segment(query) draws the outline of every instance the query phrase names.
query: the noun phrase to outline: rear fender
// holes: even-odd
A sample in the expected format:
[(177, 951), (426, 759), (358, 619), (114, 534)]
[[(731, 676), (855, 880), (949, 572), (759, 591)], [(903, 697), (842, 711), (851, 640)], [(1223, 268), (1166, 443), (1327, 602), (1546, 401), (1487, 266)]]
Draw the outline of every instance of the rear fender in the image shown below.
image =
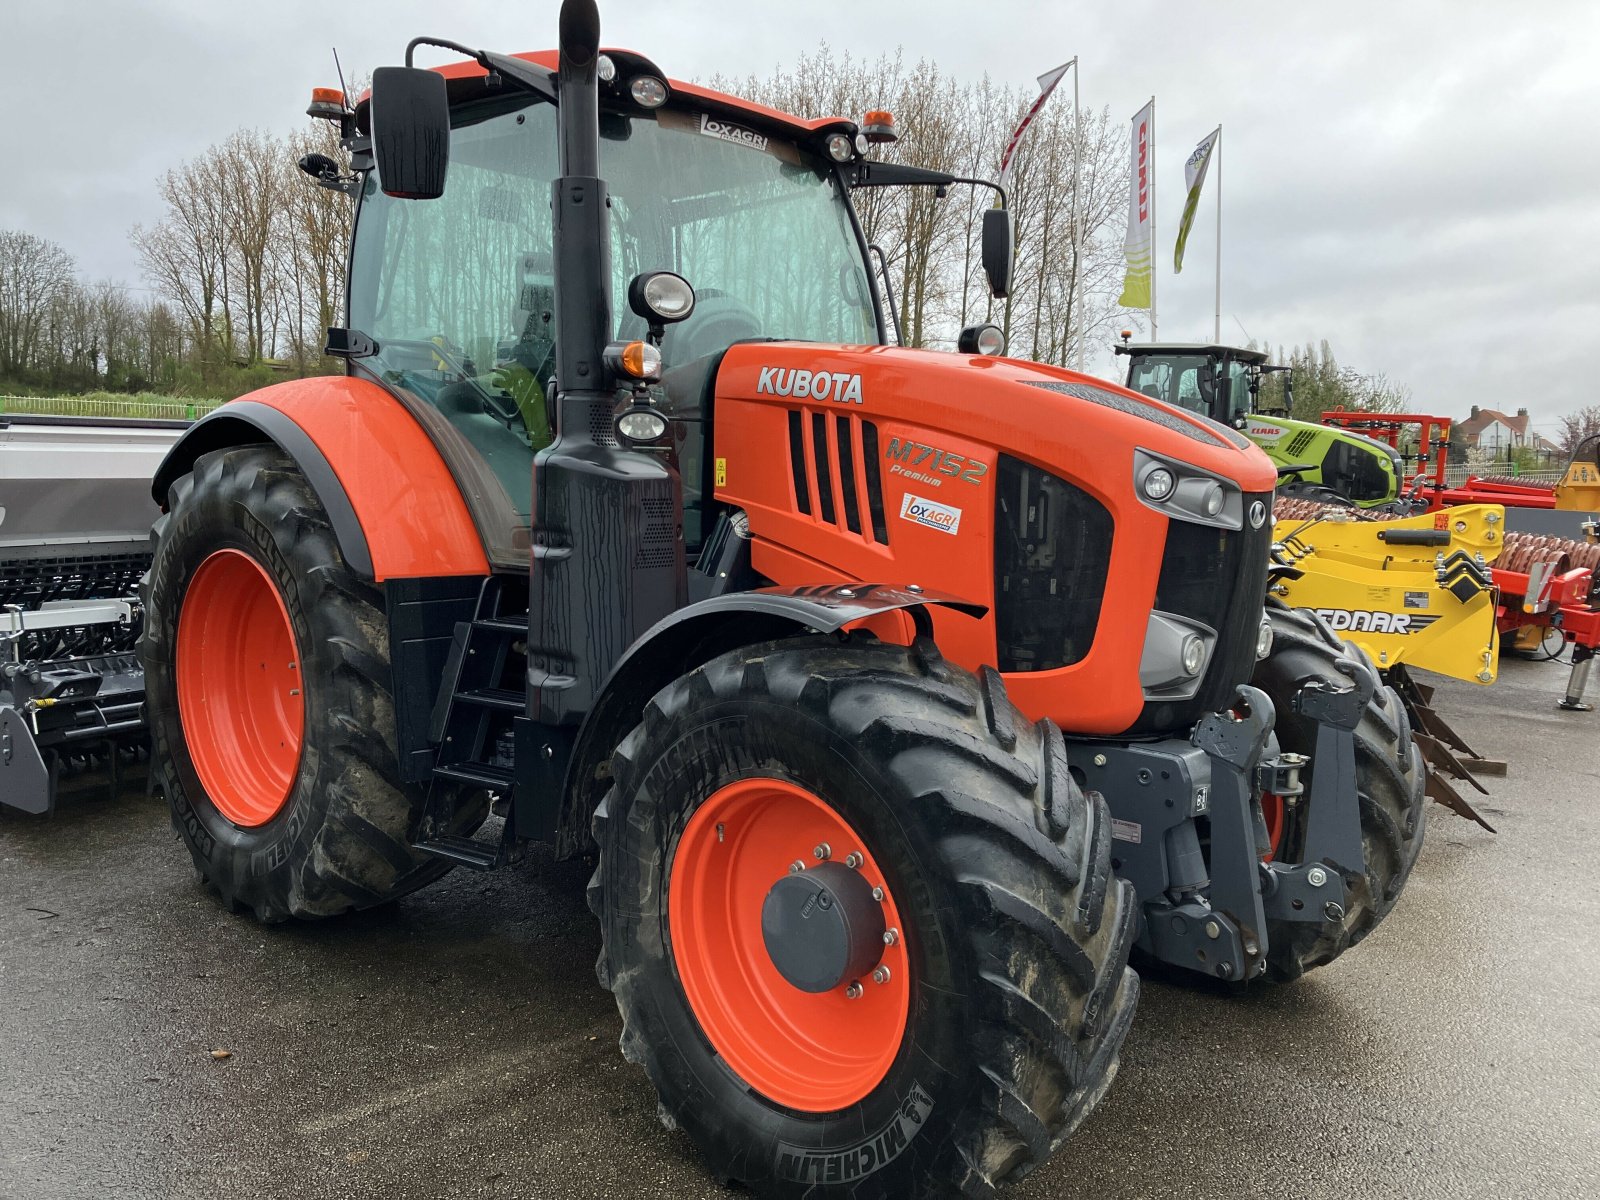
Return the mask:
[(241, 445), (272, 443), (294, 459), (326, 511), (343, 554), (352, 571), (375, 582), (395, 579), (489, 574), (484, 548), (457, 484), (426, 432), (401, 404), (374, 382), (349, 377), (317, 377), (270, 386), (223, 406), (196, 423), (169, 452), (152, 481), (152, 495), (165, 511), (169, 487), (207, 453)]
[(932, 624), (925, 606), (938, 605), (981, 619), (987, 608), (955, 597), (882, 585), (848, 583), (812, 587), (764, 588), (715, 596), (678, 610), (643, 634), (616, 665), (578, 732), (566, 769), (554, 834), (557, 857), (571, 857), (592, 845), (588, 822), (610, 782), (609, 765), (613, 750), (641, 718), (646, 704), (663, 686), (730, 650), (761, 642), (813, 633), (833, 633), (898, 612), (906, 612), (920, 636), (931, 636)]

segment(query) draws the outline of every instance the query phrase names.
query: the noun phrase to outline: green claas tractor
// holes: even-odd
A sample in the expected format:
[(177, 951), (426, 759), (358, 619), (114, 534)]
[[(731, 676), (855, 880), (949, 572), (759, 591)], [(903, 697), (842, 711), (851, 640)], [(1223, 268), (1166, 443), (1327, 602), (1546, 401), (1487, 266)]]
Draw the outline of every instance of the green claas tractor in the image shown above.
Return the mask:
[[(1126, 386), (1134, 391), (1193, 411), (1238, 429), (1265, 451), (1279, 469), (1281, 494), (1372, 509), (1396, 504), (1405, 479), (1404, 460), (1387, 444), (1352, 432), (1287, 416), (1292, 397), (1292, 378), (1287, 367), (1268, 364), (1266, 353), (1256, 350), (1204, 344), (1130, 344), (1124, 339), (1113, 351), (1130, 359)], [(1285, 373), (1285, 409), (1265, 413), (1259, 404), (1262, 378), (1277, 371)]]

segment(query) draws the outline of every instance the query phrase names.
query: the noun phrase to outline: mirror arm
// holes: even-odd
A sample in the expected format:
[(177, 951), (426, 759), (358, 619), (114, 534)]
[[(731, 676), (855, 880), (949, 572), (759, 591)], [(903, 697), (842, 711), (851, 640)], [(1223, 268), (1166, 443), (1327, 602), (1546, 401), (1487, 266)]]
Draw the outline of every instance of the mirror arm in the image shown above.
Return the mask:
[(557, 98), (557, 90), (550, 73), (522, 60), (495, 52), (475, 49), (447, 39), (423, 36), (412, 39), (406, 48), (405, 63), (408, 67), (413, 65), (414, 50), (419, 46), (424, 45), (456, 51), (476, 62), (487, 71), (498, 74), (524, 90), (554, 103)]
[(963, 184), (990, 189), (998, 195), (1001, 208), (1008, 208), (1008, 198), (1004, 187), (991, 181), (970, 177), (964, 177), (903, 164), (862, 161), (855, 165), (855, 170), (848, 180), (850, 187), (921, 186), (946, 187), (952, 184)]

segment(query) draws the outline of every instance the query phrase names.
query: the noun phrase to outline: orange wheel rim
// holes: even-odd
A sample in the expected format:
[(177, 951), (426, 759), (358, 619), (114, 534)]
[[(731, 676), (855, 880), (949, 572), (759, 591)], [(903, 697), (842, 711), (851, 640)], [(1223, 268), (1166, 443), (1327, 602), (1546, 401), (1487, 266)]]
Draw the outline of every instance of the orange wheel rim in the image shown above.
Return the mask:
[(222, 815), (238, 827), (264, 825), (281, 811), (294, 784), (303, 745), (304, 713), (299, 654), (288, 612), (276, 584), (254, 557), (234, 548), (215, 551), (202, 562), (185, 593), (177, 633), (177, 683), (179, 711), (187, 748), (203, 787)]
[[(719, 788), (694, 812), (679, 841), (670, 871), (668, 917), (674, 961), (691, 1010), (714, 1049), (746, 1084), (776, 1103), (800, 1112), (832, 1112), (860, 1101), (881, 1082), (901, 1049), (907, 1026), (911, 992), (905, 930), (879, 865), (848, 821), (809, 790), (775, 778), (751, 778)], [(827, 845), (831, 861), (854, 867), (877, 892), (888, 934), (878, 964), (888, 975), (879, 983), (871, 972), (823, 992), (805, 992), (788, 981), (774, 963), (763, 936), (762, 914), (767, 895), (794, 864), (817, 867), (816, 848)]]

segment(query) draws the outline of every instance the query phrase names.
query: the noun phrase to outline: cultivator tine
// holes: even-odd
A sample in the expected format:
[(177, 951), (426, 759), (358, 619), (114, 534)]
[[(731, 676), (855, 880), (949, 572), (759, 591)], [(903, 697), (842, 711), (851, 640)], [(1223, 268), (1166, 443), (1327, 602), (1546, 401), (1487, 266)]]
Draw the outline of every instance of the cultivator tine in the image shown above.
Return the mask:
[[(1413, 740), (1429, 765), (1469, 784), (1483, 795), (1489, 794), (1486, 788), (1476, 780), (1467, 764), (1461, 761), (1443, 741), (1421, 731), (1413, 730)], [(1430, 775), (1438, 773), (1430, 770)]]
[(1497, 833), (1496, 829), (1491, 825), (1459, 794), (1451, 783), (1441, 774), (1430, 770), (1427, 775), (1425, 790), (1429, 797), (1459, 815), (1475, 822), (1491, 833)]
[(1469, 745), (1431, 705), (1434, 688), (1414, 680), (1402, 665), (1389, 671), (1388, 681), (1395, 689), (1405, 705), (1414, 730), (1420, 730), (1459, 753), (1466, 761), (1452, 752), (1449, 767), (1461, 770), (1463, 778), (1468, 778), (1473, 770), (1503, 775), (1505, 770), (1504, 762), (1485, 758)]

